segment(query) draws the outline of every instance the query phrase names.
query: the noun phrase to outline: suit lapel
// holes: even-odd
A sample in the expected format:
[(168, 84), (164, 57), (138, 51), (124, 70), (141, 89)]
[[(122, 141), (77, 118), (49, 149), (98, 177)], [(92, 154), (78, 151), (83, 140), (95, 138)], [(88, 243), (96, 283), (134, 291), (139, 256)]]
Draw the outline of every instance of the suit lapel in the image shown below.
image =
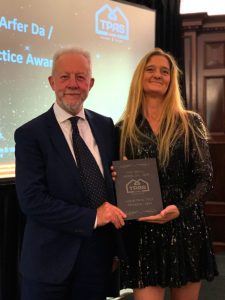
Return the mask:
[(74, 174), (74, 170), (77, 176), (78, 174), (78, 170), (72, 154), (66, 140), (62, 131), (56, 119), (53, 109), (52, 108), (47, 112), (46, 116), (46, 120), (47, 128), (49, 135), (49, 137), (52, 143), (55, 150), (62, 159), (68, 166), (68, 167)]
[(110, 170), (109, 160), (107, 157), (108, 150), (106, 147), (106, 142), (104, 139), (106, 138), (102, 135), (103, 129), (103, 124), (95, 117), (87, 110), (85, 110), (85, 113), (90, 125), (92, 132), (94, 136), (99, 149), (99, 152), (101, 157), (104, 175), (105, 180), (108, 190), (110, 190), (112, 186), (112, 180)]
[(106, 156), (107, 150), (105, 147), (104, 137), (102, 135), (102, 127), (103, 125), (99, 123), (97, 119), (93, 117), (93, 116), (89, 111), (85, 110), (85, 113), (91, 128), (93, 134), (95, 139), (98, 146), (99, 151), (101, 158), (103, 166), (104, 172), (105, 174), (105, 168), (108, 164), (107, 161), (108, 161)]
[(109, 151), (112, 151), (112, 149), (108, 149), (106, 145), (109, 144), (104, 140), (107, 138), (111, 138), (105, 135), (103, 136), (104, 129), (103, 128), (104, 124), (102, 124), (101, 119), (97, 118), (90, 112), (86, 110), (85, 109), (85, 113), (88, 120), (97, 144), (98, 146), (102, 162), (104, 172), (104, 176), (107, 189), (108, 193), (108, 198), (107, 200), (112, 203), (115, 204), (113, 185), (110, 169), (110, 165), (111, 161), (110, 162), (108, 156)]

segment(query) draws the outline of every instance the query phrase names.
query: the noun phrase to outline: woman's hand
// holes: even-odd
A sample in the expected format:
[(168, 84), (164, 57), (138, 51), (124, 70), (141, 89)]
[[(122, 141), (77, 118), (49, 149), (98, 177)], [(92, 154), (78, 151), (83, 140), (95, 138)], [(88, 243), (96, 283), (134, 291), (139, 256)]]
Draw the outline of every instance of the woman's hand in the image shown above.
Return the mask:
[[(117, 174), (113, 165), (110, 167), (112, 179), (114, 182), (116, 179)], [(124, 155), (123, 160), (128, 160), (126, 156), (125, 157)]]
[(117, 174), (113, 165), (111, 165), (110, 169), (113, 182), (114, 180), (115, 182)]
[(144, 217), (139, 218), (138, 221), (143, 221), (152, 223), (156, 223), (163, 224), (179, 217), (180, 213), (178, 209), (175, 205), (169, 205), (158, 214), (156, 215)]

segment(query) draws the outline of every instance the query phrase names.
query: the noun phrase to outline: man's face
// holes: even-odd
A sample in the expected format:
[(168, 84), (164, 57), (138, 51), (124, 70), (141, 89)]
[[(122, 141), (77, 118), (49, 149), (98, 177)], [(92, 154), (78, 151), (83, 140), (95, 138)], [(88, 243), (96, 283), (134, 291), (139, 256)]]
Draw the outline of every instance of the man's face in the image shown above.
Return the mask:
[(66, 53), (59, 57), (56, 62), (54, 71), (53, 75), (49, 77), (49, 82), (56, 96), (56, 100), (59, 106), (66, 111), (74, 115), (76, 115), (83, 108), (83, 103), (87, 97), (90, 89), (91, 89), (94, 83), (94, 79), (90, 76), (90, 66), (88, 61), (83, 55), (75, 53)]

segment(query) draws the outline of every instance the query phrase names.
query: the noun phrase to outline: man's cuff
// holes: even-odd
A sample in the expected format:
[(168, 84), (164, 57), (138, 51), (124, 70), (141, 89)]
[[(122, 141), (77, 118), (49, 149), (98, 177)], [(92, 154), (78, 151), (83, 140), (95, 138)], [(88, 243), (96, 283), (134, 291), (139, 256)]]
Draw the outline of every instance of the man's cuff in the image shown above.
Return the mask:
[(98, 228), (97, 227), (97, 214), (96, 217), (94, 225), (94, 229)]

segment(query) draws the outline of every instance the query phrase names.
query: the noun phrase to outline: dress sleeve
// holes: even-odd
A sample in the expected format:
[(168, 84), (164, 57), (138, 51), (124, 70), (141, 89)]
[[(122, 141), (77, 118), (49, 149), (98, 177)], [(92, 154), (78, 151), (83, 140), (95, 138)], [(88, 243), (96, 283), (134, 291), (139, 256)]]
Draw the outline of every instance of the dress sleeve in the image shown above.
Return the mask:
[(212, 189), (213, 173), (211, 158), (209, 150), (209, 146), (205, 134), (203, 134), (205, 131), (205, 127), (201, 118), (197, 113), (191, 116), (192, 123), (193, 129), (197, 132), (196, 137), (196, 143), (193, 134), (194, 133), (190, 133), (190, 140), (189, 167), (190, 169), (188, 181), (190, 183), (189, 186), (190, 187), (186, 195), (183, 200), (177, 205), (180, 212), (189, 208), (194, 204), (199, 203), (203, 205), (205, 198), (204, 196)]

